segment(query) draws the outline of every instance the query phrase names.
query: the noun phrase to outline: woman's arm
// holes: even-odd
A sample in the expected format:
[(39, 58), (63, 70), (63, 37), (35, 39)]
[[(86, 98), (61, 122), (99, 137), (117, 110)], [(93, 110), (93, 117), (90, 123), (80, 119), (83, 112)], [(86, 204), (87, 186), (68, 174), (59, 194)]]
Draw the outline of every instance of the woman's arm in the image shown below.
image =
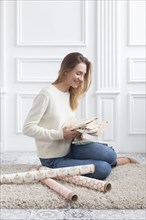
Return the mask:
[(46, 141), (53, 140), (57, 140), (64, 139), (63, 134), (63, 129), (57, 130), (53, 129), (49, 129), (42, 127), (38, 125), (46, 110), (49, 102), (48, 98), (43, 94), (38, 94), (34, 100), (31, 110), (29, 112), (24, 124), (23, 129), (23, 133), (28, 136), (35, 138), (38, 140)]

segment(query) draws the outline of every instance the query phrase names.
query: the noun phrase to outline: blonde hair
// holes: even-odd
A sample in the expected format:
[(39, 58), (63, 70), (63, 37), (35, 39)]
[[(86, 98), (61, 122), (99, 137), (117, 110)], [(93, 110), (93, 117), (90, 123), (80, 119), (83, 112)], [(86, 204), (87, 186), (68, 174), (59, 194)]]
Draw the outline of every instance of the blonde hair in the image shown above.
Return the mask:
[(70, 93), (70, 105), (72, 109), (73, 110), (77, 109), (78, 105), (78, 101), (80, 96), (85, 95), (86, 91), (89, 89), (91, 82), (91, 71), (92, 73), (91, 63), (89, 60), (80, 53), (76, 52), (74, 52), (67, 55), (66, 55), (62, 61), (60, 68), (58, 77), (53, 84), (56, 84), (62, 82), (64, 78), (64, 73), (68, 71), (70, 71), (75, 68), (75, 66), (79, 64), (79, 63), (83, 63), (87, 65), (86, 66), (87, 71), (84, 77), (84, 79), (82, 83), (76, 88), (70, 87), (69, 91)]

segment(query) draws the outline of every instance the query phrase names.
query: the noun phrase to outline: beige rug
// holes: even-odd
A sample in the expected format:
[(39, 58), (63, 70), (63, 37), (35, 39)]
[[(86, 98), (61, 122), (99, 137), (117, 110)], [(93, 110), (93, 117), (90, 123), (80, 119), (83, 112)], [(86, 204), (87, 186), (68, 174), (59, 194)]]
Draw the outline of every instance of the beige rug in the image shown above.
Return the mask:
[[(1, 198), (0, 205), (1, 208), (13, 208), (17, 209), (22, 208), (50, 209), (59, 208), (70, 208), (93, 209), (141, 209), (146, 208), (146, 187), (145, 176), (146, 170), (144, 165), (138, 164), (127, 164), (129, 165), (120, 166), (113, 169), (111, 174), (106, 180), (110, 181), (112, 187), (111, 191), (105, 193), (79, 186), (61, 181), (58, 181), (65, 186), (74, 191), (78, 196), (78, 200), (75, 202), (70, 202), (52, 190), (45, 186), (40, 183), (24, 184), (19, 185), (17, 184), (6, 184), (0, 185)], [(1, 165), (1, 173), (8, 173), (21, 172), (29, 170), (33, 165), (26, 165)]]

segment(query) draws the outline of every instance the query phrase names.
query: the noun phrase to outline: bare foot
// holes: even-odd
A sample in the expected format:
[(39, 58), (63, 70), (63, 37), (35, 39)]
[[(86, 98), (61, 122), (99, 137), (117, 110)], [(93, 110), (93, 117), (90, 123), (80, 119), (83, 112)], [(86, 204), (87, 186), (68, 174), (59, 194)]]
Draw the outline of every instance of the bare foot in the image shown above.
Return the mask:
[(117, 165), (119, 166), (120, 165), (124, 165), (130, 163), (140, 164), (139, 163), (139, 162), (132, 158), (128, 157), (117, 157)]

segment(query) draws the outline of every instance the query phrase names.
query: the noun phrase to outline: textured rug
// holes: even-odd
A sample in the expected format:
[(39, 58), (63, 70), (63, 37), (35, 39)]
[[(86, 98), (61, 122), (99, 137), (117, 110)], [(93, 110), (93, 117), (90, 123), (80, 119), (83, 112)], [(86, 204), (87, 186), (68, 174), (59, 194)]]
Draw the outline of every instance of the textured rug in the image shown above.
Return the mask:
[[(13, 208), (17, 209), (21, 208), (28, 209), (43, 209), (66, 208), (70, 208), (79, 209), (77, 208), (86, 209), (141, 209), (146, 208), (146, 177), (145, 179), (146, 172), (145, 165), (139, 164), (130, 164), (113, 168), (110, 176), (106, 180), (110, 182), (112, 186), (111, 190), (105, 193), (79, 186), (76, 186), (73, 184), (57, 180), (59, 182), (73, 191), (78, 195), (78, 200), (74, 202), (69, 201), (64, 198), (60, 195), (39, 182), (38, 183), (18, 184), (4, 184), (0, 185), (0, 191), (1, 195), (0, 208)], [(1, 174), (6, 173), (24, 172), (30, 170), (32, 167), (32, 165), (20, 164), (16, 164), (14, 165), (1, 165)]]

